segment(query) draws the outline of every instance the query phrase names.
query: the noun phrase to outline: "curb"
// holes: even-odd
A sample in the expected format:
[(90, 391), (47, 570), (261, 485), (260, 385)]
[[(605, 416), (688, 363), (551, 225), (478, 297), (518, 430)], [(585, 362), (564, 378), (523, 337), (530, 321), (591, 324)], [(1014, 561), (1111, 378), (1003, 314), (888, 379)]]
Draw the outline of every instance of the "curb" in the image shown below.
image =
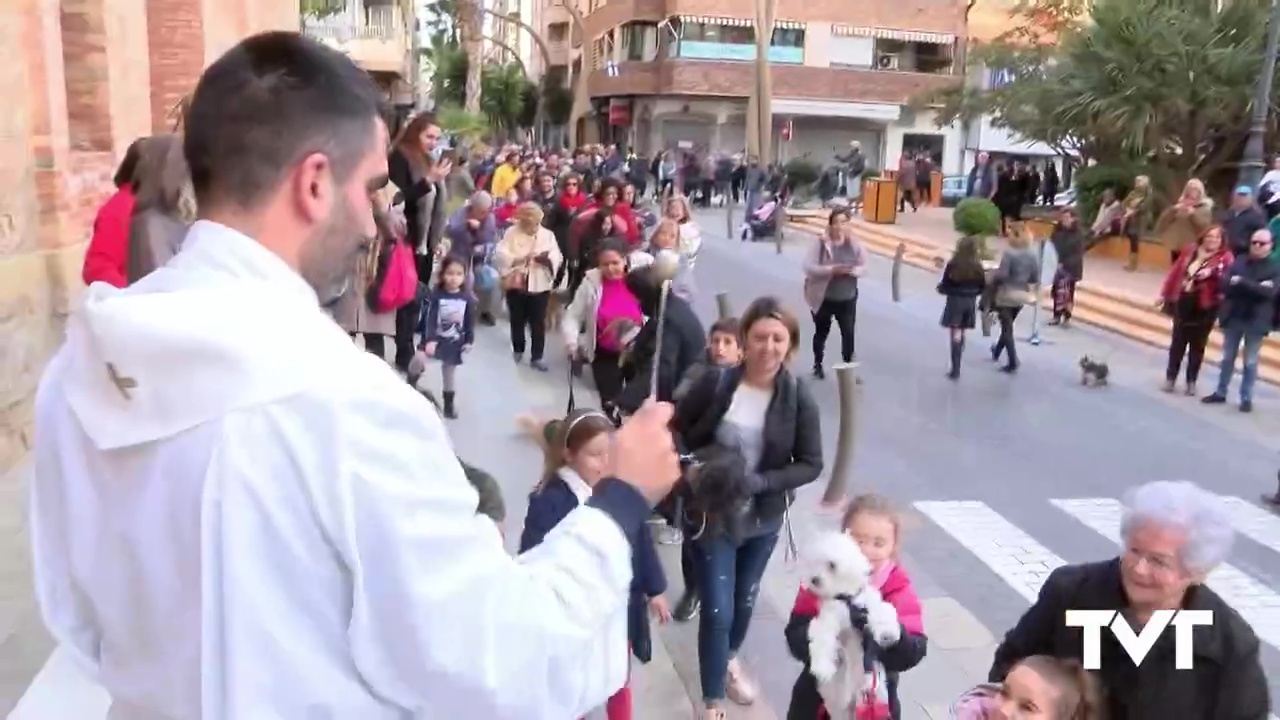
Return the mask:
[[(1152, 307), (1127, 294), (1081, 281), (1077, 287), (1073, 320), (1102, 329), (1162, 350), (1168, 348), (1172, 321)], [(859, 222), (859, 239), (868, 251), (892, 258), (900, 244), (905, 246), (904, 264), (938, 273), (950, 253), (945, 249)], [(1264, 342), (1260, 355), (1258, 378), (1270, 384), (1280, 385), (1280, 339), (1270, 335)], [(813, 235), (821, 234), (825, 224), (820, 217), (798, 218), (787, 224), (790, 228)], [(1221, 360), (1222, 338), (1220, 331), (1215, 329), (1210, 337), (1205, 356), (1206, 364), (1219, 364)], [(1042, 309), (1051, 310), (1052, 301), (1048, 291), (1042, 291), (1040, 299)]]

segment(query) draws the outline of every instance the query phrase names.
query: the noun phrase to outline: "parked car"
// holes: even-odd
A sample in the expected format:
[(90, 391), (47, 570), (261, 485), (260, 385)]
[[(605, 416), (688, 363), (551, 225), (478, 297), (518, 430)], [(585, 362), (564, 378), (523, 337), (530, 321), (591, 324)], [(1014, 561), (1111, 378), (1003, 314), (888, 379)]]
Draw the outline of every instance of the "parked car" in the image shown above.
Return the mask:
[(959, 203), (965, 196), (967, 184), (967, 175), (947, 175), (943, 177), (941, 191), (941, 202), (944, 207), (953, 207)]
[(1069, 188), (1060, 192), (1055, 196), (1053, 204), (1055, 208), (1062, 208), (1074, 206), (1077, 201), (1075, 188)]

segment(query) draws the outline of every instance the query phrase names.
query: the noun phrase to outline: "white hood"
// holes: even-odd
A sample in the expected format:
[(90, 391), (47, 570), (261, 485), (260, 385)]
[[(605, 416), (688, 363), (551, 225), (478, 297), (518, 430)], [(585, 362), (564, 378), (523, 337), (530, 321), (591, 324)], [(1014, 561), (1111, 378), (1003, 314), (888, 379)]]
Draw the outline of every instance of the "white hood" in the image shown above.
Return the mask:
[(99, 449), (107, 450), (141, 444), (175, 435), (233, 411), (284, 398), (321, 381), (324, 364), (306, 356), (300, 348), (317, 346), (296, 341), (301, 336), (327, 335), (349, 347), (350, 341), (319, 306), (315, 293), (290, 267), (251, 238), (219, 224), (201, 220), (191, 227), (180, 253), (168, 264), (125, 290), (96, 282), (85, 291), (81, 307), (70, 318), (64, 350), (66, 398), (84, 430)]

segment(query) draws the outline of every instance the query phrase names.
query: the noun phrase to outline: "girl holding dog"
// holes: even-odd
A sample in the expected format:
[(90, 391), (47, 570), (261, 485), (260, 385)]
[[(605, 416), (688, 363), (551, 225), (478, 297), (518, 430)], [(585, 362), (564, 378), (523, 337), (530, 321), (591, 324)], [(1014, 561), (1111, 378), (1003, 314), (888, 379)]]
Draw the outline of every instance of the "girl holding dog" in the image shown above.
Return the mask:
[[(615, 428), (612, 420), (598, 410), (582, 409), (573, 411), (563, 420), (552, 423), (546, 447), (543, 479), (530, 496), (519, 548), (521, 554), (539, 545), (551, 530), (573, 511), (591, 497), (593, 487), (608, 475), (610, 464), (611, 434)], [(617, 640), (617, 650), (606, 662), (628, 663), (632, 653), (645, 664), (651, 659), (651, 638), (648, 614), (653, 613), (662, 623), (670, 620), (670, 611), (663, 596), (666, 589), (666, 579), (647, 524), (634, 545), (631, 599), (626, 614), (610, 624), (610, 638)], [(630, 686), (625, 686), (608, 700), (606, 711), (608, 720), (629, 720), (632, 716), (632, 700)]]
[[(897, 563), (901, 528), (900, 517), (887, 500), (881, 496), (868, 494), (853, 498), (844, 515), (841, 528), (855, 540), (872, 567), (871, 584), (897, 612), (902, 629), (899, 640), (890, 647), (877, 648), (874, 655), (875, 664), (868, 683), (876, 692), (863, 694), (856, 708), (848, 708), (848, 716), (864, 720), (900, 720), (901, 710), (898, 695), (899, 674), (916, 666), (926, 655), (927, 642), (923, 627), (922, 606), (906, 571)], [(847, 717), (842, 708), (833, 710), (823, 707), (816, 682), (808, 670), (809, 654), (809, 624), (819, 611), (820, 600), (813, 592), (801, 587), (784, 634), (793, 657), (807, 665), (794, 684), (787, 720), (818, 720)]]
[(724, 720), (726, 697), (743, 706), (755, 701), (756, 690), (737, 656), (747, 633), (763, 573), (787, 521), (787, 512), (797, 489), (816, 480), (823, 466), (820, 414), (811, 392), (787, 368), (801, 340), (798, 322), (776, 299), (767, 297), (755, 300), (744, 312), (740, 325), (744, 360), (740, 366), (703, 374), (678, 401), (671, 426), (683, 451), (696, 455), (702, 462), (689, 472), (687, 508), (698, 531), (690, 535), (697, 569), (697, 587), (703, 610), (698, 631), (699, 670), (706, 720)]

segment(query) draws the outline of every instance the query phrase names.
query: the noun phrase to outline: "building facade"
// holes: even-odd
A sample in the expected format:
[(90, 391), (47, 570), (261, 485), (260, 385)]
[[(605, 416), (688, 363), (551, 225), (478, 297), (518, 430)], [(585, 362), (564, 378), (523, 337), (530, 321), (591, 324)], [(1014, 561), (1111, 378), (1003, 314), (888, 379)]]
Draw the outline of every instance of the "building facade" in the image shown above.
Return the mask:
[[(80, 290), (83, 257), (92, 220), (101, 202), (111, 193), (113, 172), (128, 145), (137, 137), (170, 130), (175, 106), (191, 91), (204, 67), (243, 37), (265, 29), (298, 29), (298, 0), (8, 0), (0, 4), (0, 43), (17, 56), (0, 65), (0, 93), (7, 105), (0, 114), (0, 481), (0, 491), (7, 492), (18, 483), (14, 472), (31, 448), (34, 391), (43, 365), (61, 341), (63, 323)], [(2, 505), (20, 515), (22, 504), (5, 495)]]
[[(846, 151), (851, 140), (859, 140), (872, 168), (895, 164), (904, 150), (929, 152), (947, 173), (959, 169), (962, 140), (958, 127), (936, 128), (931, 111), (912, 111), (910, 100), (961, 80), (960, 57), (966, 38), (965, 0), (858, 0), (778, 0), (778, 19), (768, 48), (773, 82), (774, 144), (780, 161), (803, 156), (824, 166)], [(753, 3), (742, 0), (583, 0), (585, 39), (580, 51), (568, 50), (568, 73), (586, 72), (593, 111), (586, 122), (595, 123), (600, 137), (651, 153), (667, 147), (736, 153), (746, 148), (746, 105), (756, 54)], [(547, 17), (548, 39), (559, 36)], [(543, 0), (552, 5), (566, 0)]]
[(358, 65), (369, 73), (382, 90), (386, 100), (400, 109), (401, 116), (407, 115), (416, 104), (417, 98), (419, 35), (417, 25), (417, 12), (414, 0), (349, 0), (342, 10), (320, 17), (303, 17), (303, 33), (347, 54)]

